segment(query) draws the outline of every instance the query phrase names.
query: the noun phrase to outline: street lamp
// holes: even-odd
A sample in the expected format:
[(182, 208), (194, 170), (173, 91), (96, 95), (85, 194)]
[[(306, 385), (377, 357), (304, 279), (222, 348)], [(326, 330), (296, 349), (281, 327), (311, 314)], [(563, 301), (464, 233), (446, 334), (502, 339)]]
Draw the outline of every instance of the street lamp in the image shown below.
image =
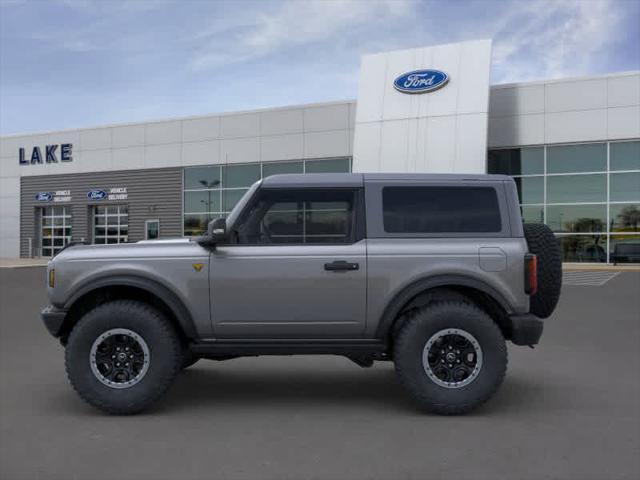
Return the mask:
[[(207, 217), (209, 222), (211, 220), (210, 216), (211, 204), (211, 189), (219, 185), (220, 184), (220, 180), (216, 180), (209, 182), (206, 180), (199, 180), (199, 182), (206, 190), (207, 188), (208, 201), (206, 202), (207, 212)], [(203, 202), (202, 199), (201, 202)]]

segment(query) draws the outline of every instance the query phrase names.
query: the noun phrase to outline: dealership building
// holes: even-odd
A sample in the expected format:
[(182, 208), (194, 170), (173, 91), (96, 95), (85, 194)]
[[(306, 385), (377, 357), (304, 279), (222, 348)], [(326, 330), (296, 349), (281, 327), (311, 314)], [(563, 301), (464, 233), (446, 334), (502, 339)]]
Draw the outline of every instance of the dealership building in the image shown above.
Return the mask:
[(252, 183), (271, 174), (287, 173), (350, 172), (504, 173), (515, 177), (525, 222), (545, 222), (556, 234), (566, 262), (637, 262), (640, 245), (640, 71), (490, 86), (491, 40), (481, 40), (369, 55), (362, 57), (357, 100), (286, 107), (0, 137), (0, 257), (52, 256), (70, 241), (108, 244), (201, 234), (210, 219), (227, 214)]

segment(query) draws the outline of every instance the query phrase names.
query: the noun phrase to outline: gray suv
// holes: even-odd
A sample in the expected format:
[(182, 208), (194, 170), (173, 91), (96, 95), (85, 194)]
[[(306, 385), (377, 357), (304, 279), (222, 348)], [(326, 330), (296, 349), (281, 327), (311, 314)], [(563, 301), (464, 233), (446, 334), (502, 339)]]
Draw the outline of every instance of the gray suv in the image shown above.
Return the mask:
[(201, 359), (226, 360), (243, 356), (307, 354), (333, 354), (345, 356), (364, 368), (376, 361), (394, 361), (399, 381), (423, 409), (442, 414), (467, 413), (491, 397), (503, 380), (507, 365), (507, 339), (517, 345), (534, 345), (540, 340), (544, 318), (552, 314), (561, 292), (561, 264), (558, 244), (546, 225), (522, 224), (516, 187), (511, 177), (490, 175), (352, 174), (274, 175), (254, 184), (226, 219), (212, 220), (203, 238), (143, 241), (129, 245), (70, 245), (48, 263), (47, 279), (50, 305), (41, 312), (46, 328), (66, 347), (66, 369), (73, 388), (90, 404), (108, 413), (129, 414), (143, 410), (165, 393), (180, 370)]

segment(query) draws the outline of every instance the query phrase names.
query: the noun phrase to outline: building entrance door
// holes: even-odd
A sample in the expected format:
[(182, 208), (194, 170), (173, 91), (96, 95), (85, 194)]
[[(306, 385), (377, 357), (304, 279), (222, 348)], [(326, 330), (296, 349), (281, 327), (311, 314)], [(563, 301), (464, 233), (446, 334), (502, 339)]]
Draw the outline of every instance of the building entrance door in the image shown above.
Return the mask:
[(44, 207), (40, 209), (40, 222), (41, 226), (40, 233), (40, 252), (43, 257), (52, 257), (69, 243), (70, 243), (72, 234), (72, 218), (70, 208), (65, 206), (52, 206), (48, 207)]

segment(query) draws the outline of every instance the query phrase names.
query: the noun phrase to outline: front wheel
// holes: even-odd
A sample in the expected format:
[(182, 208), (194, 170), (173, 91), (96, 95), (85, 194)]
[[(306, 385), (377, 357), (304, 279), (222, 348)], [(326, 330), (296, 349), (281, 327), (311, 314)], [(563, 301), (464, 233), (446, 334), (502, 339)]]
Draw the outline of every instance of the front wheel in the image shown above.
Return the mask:
[(408, 314), (395, 339), (394, 346), (394, 359), (396, 371), (401, 384), (406, 388), (421, 408), (434, 413), (449, 415), (466, 413), (474, 409), (489, 399), (502, 383), (507, 368), (507, 352), (505, 340), (498, 326), (484, 311), (467, 302), (439, 302)]
[(181, 367), (183, 359), (181, 344), (173, 327), (163, 314), (148, 304), (131, 300), (117, 300), (100, 305), (84, 315), (71, 331), (66, 348), (65, 359), (67, 374), (73, 387), (83, 400), (102, 411), (113, 414), (133, 414), (144, 410), (166, 392)]

